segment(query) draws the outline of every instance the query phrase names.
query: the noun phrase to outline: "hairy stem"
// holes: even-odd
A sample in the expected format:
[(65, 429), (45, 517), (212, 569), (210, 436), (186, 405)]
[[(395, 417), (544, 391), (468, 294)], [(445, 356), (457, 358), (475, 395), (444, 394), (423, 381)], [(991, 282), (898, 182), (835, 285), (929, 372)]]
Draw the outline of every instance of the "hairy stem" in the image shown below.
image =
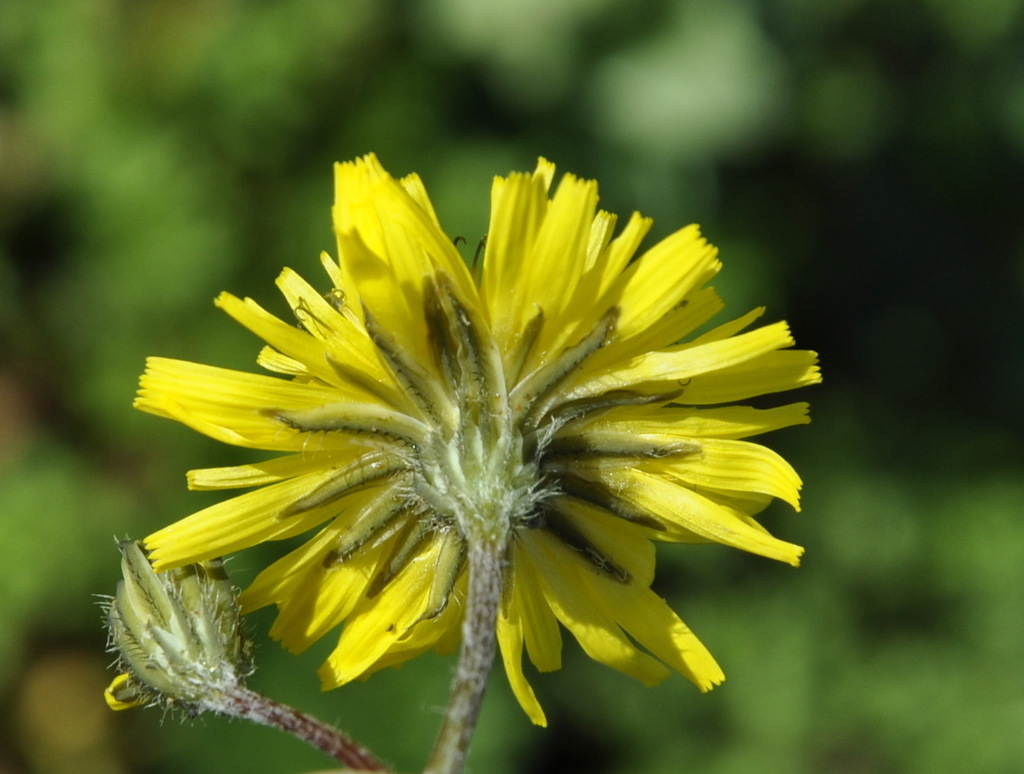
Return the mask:
[(317, 719), (241, 686), (237, 686), (223, 693), (221, 699), (212, 709), (220, 713), (249, 720), (256, 723), (280, 729), (318, 749), (349, 769), (357, 771), (386, 772), (387, 768), (370, 752), (339, 731)]
[(504, 567), (504, 542), (493, 538), (471, 541), (468, 549), (469, 579), (468, 601), (462, 631), (463, 636), (458, 664), (444, 723), (424, 774), (459, 774), (463, 769), (470, 740), (475, 729), (493, 660), (496, 643), (496, 625), (501, 596)]

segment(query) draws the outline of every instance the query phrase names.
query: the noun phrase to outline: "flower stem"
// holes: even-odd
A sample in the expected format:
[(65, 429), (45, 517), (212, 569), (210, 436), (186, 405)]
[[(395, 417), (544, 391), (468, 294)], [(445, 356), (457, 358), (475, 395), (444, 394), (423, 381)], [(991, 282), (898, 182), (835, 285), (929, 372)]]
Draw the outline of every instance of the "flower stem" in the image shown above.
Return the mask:
[(463, 624), (461, 650), (445, 720), (424, 774), (459, 774), (463, 768), (470, 740), (475, 729), (494, 656), (496, 643), (496, 624), (501, 596), (504, 567), (504, 542), (493, 538), (470, 541), (468, 550), (469, 584), (467, 607)]
[(246, 719), (256, 723), (280, 729), (318, 749), (349, 769), (357, 771), (386, 772), (387, 768), (370, 752), (339, 731), (315, 718), (241, 686), (236, 686), (221, 694), (220, 700), (208, 707), (214, 711), (234, 717)]

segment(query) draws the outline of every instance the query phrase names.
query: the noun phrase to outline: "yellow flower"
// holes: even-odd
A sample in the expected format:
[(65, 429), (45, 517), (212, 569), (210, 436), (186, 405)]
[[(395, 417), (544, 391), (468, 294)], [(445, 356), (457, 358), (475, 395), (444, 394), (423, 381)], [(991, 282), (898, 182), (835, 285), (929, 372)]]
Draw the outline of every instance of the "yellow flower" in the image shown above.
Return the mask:
[(257, 362), (284, 379), (159, 358), (149, 359), (136, 405), (227, 443), (287, 453), (266, 462), (189, 472), (191, 489), (253, 488), (156, 532), (145, 540), (156, 568), (171, 568), (316, 530), (307, 542), (264, 569), (240, 598), (244, 611), (275, 604), (280, 611), (270, 633), (297, 652), (344, 623), (338, 644), (319, 673), (328, 689), (435, 648), (446, 653), (458, 644), (467, 586), (467, 546), (486, 540), (503, 545), (506, 567), (496, 634), (511, 687), (532, 722), (545, 724), (545, 716), (522, 670), (523, 647), (540, 672), (560, 668), (562, 624), (590, 657), (653, 685), (675, 669), (704, 691), (725, 679), (717, 663), (663, 599), (653, 592), (654, 540), (689, 543), (717, 542), (796, 565), (803, 549), (773, 537), (752, 518), (775, 497), (798, 507), (799, 476), (779, 455), (745, 437), (808, 421), (806, 403), (761, 409), (723, 404), (819, 382), (815, 353), (797, 350), (784, 322), (750, 329), (761, 309), (692, 337), (723, 305), (708, 282), (720, 269), (715, 250), (689, 225), (635, 257), (652, 221), (635, 213), (615, 236), (616, 216), (597, 210), (597, 183), (565, 175), (549, 199), (555, 167), (542, 158), (535, 171), (494, 179), (490, 225), (481, 266), (470, 269), (442, 230), (419, 177), (394, 180), (372, 155), (336, 167), (334, 222), (340, 259), (321, 258), (334, 286), (324, 295), (286, 268), (277, 283), (299, 322), (297, 327), (272, 316), (253, 301), (222, 293), (216, 304), (267, 343)]

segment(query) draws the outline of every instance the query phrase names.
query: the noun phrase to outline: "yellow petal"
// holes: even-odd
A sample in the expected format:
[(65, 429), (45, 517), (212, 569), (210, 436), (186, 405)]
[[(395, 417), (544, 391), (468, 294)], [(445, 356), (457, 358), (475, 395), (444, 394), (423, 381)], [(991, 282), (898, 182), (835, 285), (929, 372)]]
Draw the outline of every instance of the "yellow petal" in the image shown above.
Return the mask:
[(269, 345), (263, 347), (257, 356), (257, 364), (266, 370), (291, 377), (298, 377), (303, 380), (310, 377), (309, 369), (301, 362), (279, 352)]
[(391, 377), (387, 368), (381, 361), (377, 350), (358, 317), (343, 313), (351, 309), (352, 303), (343, 299), (338, 302), (343, 305), (341, 311), (330, 303), (298, 274), (286, 267), (278, 277), (277, 284), (302, 325), (312, 336), (327, 345), (327, 351), (333, 359), (363, 370), (373, 379), (390, 381)]
[(675, 345), (709, 320), (724, 307), (724, 303), (713, 288), (703, 288), (689, 294), (683, 302), (669, 310), (658, 321), (653, 321), (646, 329), (638, 331), (627, 340), (616, 338), (611, 341), (606, 348), (597, 353), (589, 367), (596, 370), (604, 365), (623, 360), (655, 350)]
[[(407, 266), (410, 260), (390, 261), (366, 248), (361, 240), (362, 234), (339, 235), (339, 244), (343, 250), (342, 260), (349, 268), (353, 281), (358, 287), (358, 297), (365, 307), (364, 315), (371, 314), (377, 329), (385, 333), (393, 343), (411, 353), (419, 362), (426, 363), (430, 361), (423, 316), (424, 301), (423, 278), (430, 272), (426, 266), (420, 265), (418, 275), (415, 266), (419, 261), (412, 260), (414, 267)], [(402, 303), (395, 303), (395, 288), (402, 288)]]
[(303, 581), (303, 577), (318, 564), (322, 565), (323, 560), (331, 548), (334, 541), (328, 527), (319, 532), (311, 539), (272, 563), (261, 571), (247, 588), (239, 594), (239, 605), (242, 613), (246, 614), (286, 599)]
[(638, 248), (643, 239), (649, 232), (653, 224), (653, 219), (642, 216), (639, 212), (634, 212), (620, 234), (611, 241), (599, 264), (602, 271), (601, 283), (595, 298), (605, 297), (611, 287), (619, 278)]
[(236, 466), (190, 470), (187, 475), (189, 489), (195, 491), (216, 490), (253, 487), (274, 483), (297, 476), (321, 471), (326, 467), (347, 463), (356, 458), (363, 450), (352, 448), (346, 452), (301, 454), (283, 456), (262, 462)]
[(627, 433), (635, 437), (648, 437), (660, 443), (669, 444), (676, 441), (705, 438), (728, 438), (739, 439), (791, 426), (810, 422), (807, 403), (796, 403), (768, 409), (757, 409), (745, 406), (734, 406), (702, 409), (677, 407), (625, 406), (594, 414), (566, 425), (559, 431), (558, 436), (585, 438), (591, 434), (604, 432)]
[(428, 194), (420, 176), (414, 172), (402, 178), (399, 182), (414, 202), (421, 208), (433, 224), (439, 229), (441, 228), (440, 223)]
[(524, 329), (526, 322), (536, 314), (537, 306), (526, 293), (526, 286), (519, 279), (544, 221), (548, 206), (547, 192), (551, 177), (541, 174), (514, 173), (505, 178), (496, 178), (492, 187), (491, 214), (481, 279), (481, 291), (489, 317), (489, 322), (503, 352), (510, 353), (517, 343), (516, 336)]
[(270, 630), (270, 635), (292, 652), (301, 652), (339, 625), (351, 612), (364, 593), (381, 556), (381, 551), (363, 551), (355, 554), (339, 565), (324, 568), (322, 554), (318, 565), (313, 565), (301, 578), (278, 602), (279, 613)]
[[(600, 621), (586, 637), (595, 639), (597, 630), (617, 631), (620, 625), (632, 637), (659, 659), (688, 678), (704, 692), (725, 679), (722, 671), (707, 649), (671, 609), (644, 584), (637, 581), (625, 583), (593, 571), (579, 555), (560, 549), (557, 541), (545, 535), (531, 532), (531, 558), (540, 555), (545, 557), (539, 562), (556, 561), (568, 588), (574, 588), (579, 596), (586, 598), (596, 611), (592, 611), (592, 620)], [(651, 683), (661, 678), (650, 674)], [(587, 651), (596, 660), (605, 660)], [(551, 582), (552, 575), (543, 579)]]
[(509, 582), (512, 590), (511, 607), (517, 611), (530, 660), (539, 671), (546, 672), (561, 669), (562, 642), (558, 622), (541, 590), (541, 584), (531, 563), (523, 560), (521, 553), (523, 549), (518, 545), (518, 539), (514, 537), (511, 553)]
[(375, 154), (371, 153), (349, 162), (336, 163), (334, 167), (335, 187), (335, 197), (332, 209), (332, 218), (335, 231), (340, 234), (358, 233), (369, 250), (383, 256), (385, 249), (381, 225), (375, 204), (375, 196), (382, 187), (394, 182), (391, 176), (383, 167)]
[[(116, 711), (120, 711), (136, 707), (145, 704), (145, 697), (136, 691), (130, 689), (130, 674), (122, 673), (115, 677), (104, 691), (104, 698), (109, 708)], [(120, 698), (124, 696), (129, 698)]]
[(640, 510), (650, 513), (663, 522), (666, 528), (664, 539), (674, 540), (680, 529), (702, 538), (789, 563), (796, 566), (803, 551), (801, 547), (779, 540), (752, 526), (738, 514), (711, 499), (661, 477), (639, 470), (628, 471), (606, 471), (601, 474), (601, 481), (618, 497)]
[(647, 588), (639, 588), (631, 584), (621, 584), (598, 575), (585, 575), (585, 580), (591, 587), (593, 596), (601, 600), (613, 618), (640, 644), (661, 660), (686, 677), (702, 691), (706, 692), (724, 680), (724, 673), (708, 650), (663, 600)]
[(753, 360), (767, 353), (790, 346), (794, 343), (786, 323), (780, 322), (736, 336), (695, 346), (676, 347), (636, 357), (623, 366), (609, 368), (602, 373), (595, 374), (584, 363), (574, 389), (567, 389), (566, 400), (592, 396), (615, 390), (636, 389), (646, 383), (657, 385), (659, 390), (664, 389), (662, 385), (673, 384), (685, 388), (687, 381), (700, 375), (721, 370)]
[[(394, 344), (404, 349), (425, 366), (429, 363), (429, 350), (423, 316), (425, 279), (440, 272), (449, 278), (464, 306), (475, 306), (476, 290), (465, 263), (451, 241), (439, 228), (435, 217), (413, 198), (408, 191), (382, 168), (374, 156), (336, 167), (336, 198), (334, 217), (342, 261), (348, 271), (347, 280), (358, 290), (358, 297)], [(396, 288), (401, 290), (402, 303), (395, 303)], [(415, 191), (415, 182), (409, 181)]]
[(630, 266), (610, 290), (609, 296), (620, 308), (621, 312), (617, 328), (618, 339), (626, 340), (647, 330), (694, 291), (700, 288), (719, 271), (721, 264), (716, 260), (717, 250), (703, 239), (697, 226), (692, 225), (676, 232), (655, 245)]
[[(372, 599), (361, 598), (346, 622), (337, 646), (319, 673), (325, 688), (336, 687), (374, 670), (375, 664), (402, 639), (411, 640), (409, 649), (399, 648), (398, 652), (407, 653), (409, 657), (432, 646), (445, 631), (433, 621), (421, 619), (427, 611), (429, 594), (433, 578), (433, 568), (441, 549), (441, 539), (436, 534), (415, 558)], [(450, 606), (459, 605), (453, 594)]]
[(726, 403), (789, 390), (820, 383), (821, 374), (817, 364), (817, 353), (804, 350), (781, 350), (766, 353), (750, 360), (719, 370), (695, 376), (684, 385), (679, 399), (688, 404), (699, 405)]
[[(338, 243), (340, 264), (345, 271), (343, 291), (351, 304), (364, 304), (378, 321), (380, 326), (417, 357), (424, 358), (427, 352), (422, 323), (423, 295), (423, 277), (432, 272), (432, 266), (422, 251), (415, 248), (411, 239), (384, 220), (381, 209), (384, 200), (400, 187), (383, 168), (375, 156), (370, 155), (349, 163), (339, 164), (335, 167), (336, 198), (332, 212)], [(395, 292), (400, 287), (403, 303), (394, 303)]]
[[(387, 184), (377, 200), (382, 220), (387, 224), (385, 234), (389, 239), (389, 256), (409, 259), (406, 270), (397, 272), (401, 282), (421, 280), (426, 274), (439, 273), (449, 278), (461, 302), (466, 306), (476, 306), (475, 300), (478, 296), (475, 283), (464, 260), (456, 248), (453, 240), (442, 231), (428, 199), (426, 209), (410, 195), (405, 185)], [(415, 176), (406, 180), (412, 182), (414, 191), (419, 178)], [(400, 246), (401, 252), (393, 252), (394, 246)]]
[[(438, 617), (421, 621), (403, 636), (390, 645), (385, 653), (372, 664), (358, 677), (363, 681), (384, 668), (397, 667), (431, 649), (443, 654), (450, 654), (453, 649), (450, 645), (454, 638), (456, 645), (461, 635), (461, 616), (463, 611), (460, 603), (456, 601)], [(323, 688), (328, 689), (336, 686), (330, 663), (325, 663), (318, 672), (321, 678)], [(457, 599), (465, 599), (465, 585), (459, 584)]]
[(712, 329), (681, 346), (680, 349), (688, 348), (711, 342), (720, 341), (738, 334), (763, 315), (766, 307), (756, 307), (740, 317), (722, 324)]
[[(285, 406), (294, 409), (312, 408), (340, 400), (348, 394), (326, 387), (176, 360), (152, 357), (147, 359), (147, 368), (140, 381), (140, 389), (134, 405), (144, 411), (174, 419), (218, 440), (235, 445), (270, 450), (301, 451), (309, 439), (269, 416), (268, 410)], [(331, 448), (337, 439), (323, 438), (322, 448)]]
[(590, 504), (577, 499), (556, 495), (548, 501), (551, 508), (566, 517), (576, 530), (600, 552), (604, 558), (627, 571), (635, 583), (645, 587), (653, 581), (655, 564), (655, 549), (649, 538), (649, 533)]
[(242, 300), (226, 292), (219, 295), (215, 303), (235, 320), (265, 341), (277, 350), (303, 366), (309, 375), (325, 383), (340, 386), (337, 374), (329, 365), (326, 355), (328, 350), (324, 343), (297, 327), (284, 322), (264, 310), (261, 306), (251, 299)]
[(558, 619), (575, 637), (590, 658), (623, 672), (650, 686), (659, 682), (668, 674), (663, 665), (634, 646), (585, 586), (581, 586), (575, 563), (583, 561), (553, 536), (541, 530), (531, 530), (523, 534), (524, 560), (532, 562), (541, 581), (545, 597)]
[[(543, 310), (546, 323), (526, 365), (527, 372), (539, 366), (537, 360), (563, 347), (574, 332), (576, 320), (573, 314), (564, 313), (576, 300), (575, 290), (586, 266), (588, 243), (597, 205), (597, 187), (595, 182), (582, 180), (567, 174), (562, 179), (547, 211), (531, 250), (519, 272), (516, 292), (520, 293), (524, 304)], [(588, 308), (588, 317), (595, 319), (601, 315)]]
[(591, 224), (588, 239), (584, 271), (584, 280), (577, 285), (577, 293), (586, 289), (585, 297), (595, 298), (599, 296), (602, 289), (600, 283), (605, 271), (609, 269), (606, 258), (617, 220), (616, 214), (600, 210), (596, 214)]
[(701, 441), (699, 453), (667, 457), (643, 462), (642, 467), (647, 471), (676, 478), (699, 490), (709, 489), (727, 492), (752, 492), (764, 494), (784, 500), (798, 510), (801, 481), (795, 470), (779, 455), (766, 447), (745, 441), (707, 438)]
[(297, 513), (291, 512), (297, 502), (336, 477), (343, 466), (336, 466), (267, 486), (215, 504), (157, 531), (146, 538), (146, 547), (150, 550), (154, 568), (163, 569), (225, 555), (264, 541), (283, 539), (305, 531), (337, 514), (342, 509), (341, 500), (333, 500)]
[(339, 546), (348, 530), (381, 495), (379, 490), (356, 492), (343, 503), (338, 516), (313, 538), (265, 568), (239, 596), (239, 604), (243, 612), (247, 613), (271, 604), (280, 604), (284, 607), (304, 608), (312, 612), (317, 594), (296, 593), (298, 587), (310, 585), (310, 578), (332, 581), (342, 586), (348, 583), (361, 589), (365, 587), (384, 549), (380, 545), (373, 550), (357, 553), (344, 562), (327, 561), (330, 554)]
[[(555, 352), (581, 339), (597, 324), (610, 305), (595, 304), (594, 300), (600, 297), (608, 268), (606, 258), (617, 218), (614, 214), (599, 210), (590, 224), (585, 253), (581, 257), (582, 271), (573, 284), (573, 291), (566, 294), (560, 302), (560, 312), (537, 303), (538, 312), (544, 307), (544, 324), (537, 331), (546, 335), (530, 342), (530, 346), (538, 349), (542, 352)], [(514, 378), (517, 374), (509, 372), (509, 377)]]
[(535, 725), (546, 726), (546, 718), (533, 690), (526, 678), (522, 668), (523, 626), (518, 606), (512, 605), (507, 615), (499, 614), (497, 622), (497, 638), (501, 655), (510, 686), (520, 705)]

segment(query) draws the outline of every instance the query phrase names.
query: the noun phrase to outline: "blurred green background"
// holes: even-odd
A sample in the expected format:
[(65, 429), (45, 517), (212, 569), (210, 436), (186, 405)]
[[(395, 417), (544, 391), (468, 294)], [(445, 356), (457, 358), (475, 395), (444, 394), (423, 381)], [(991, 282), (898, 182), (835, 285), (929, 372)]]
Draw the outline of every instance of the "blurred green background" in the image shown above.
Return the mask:
[[(222, 288), (286, 311), (271, 283), (283, 264), (319, 280), (318, 250), (330, 249), (331, 163), (375, 150), (393, 173), (420, 172), (450, 233), (475, 244), (486, 228), (490, 179), (548, 156), (563, 170), (599, 179), (605, 208), (655, 216), (655, 237), (695, 220), (720, 248), (726, 269), (716, 283), (734, 315), (761, 303), (793, 325), (799, 345), (821, 351), (826, 383), (795, 397), (812, 401), (815, 422), (770, 439), (806, 478), (803, 513), (773, 506), (765, 521), (779, 536), (808, 546), (800, 571), (717, 547), (663, 546), (656, 585), (719, 658), (730, 680), (706, 697), (678, 677), (652, 690), (586, 660), (568, 639), (566, 669), (533, 680), (551, 724), (533, 729), (496, 672), (470, 760), (472, 772), (924, 773), (1024, 772), (1024, 486), (1020, 397), (1024, 388), (1024, 2), (1017, 0), (301, 0), (270, 3), (217, 0), (3, 0), (0, 11), (0, 774), (298, 772), (327, 767), (323, 758), (276, 732), (211, 718), (185, 725), (154, 710), (110, 714), (99, 695), (110, 676), (96, 595), (112, 592), (119, 572), (114, 536), (141, 536), (216, 499), (184, 491), (184, 469), (242, 461), (246, 455), (129, 408), (145, 355), (156, 353), (252, 370), (259, 343), (211, 306)], [(267, 616), (257, 616), (259, 688), (341, 725), (404, 771), (420, 770), (438, 725), (453, 661), (431, 655), (330, 694), (319, 693), (314, 672), (331, 643), (297, 660), (266, 640)], [(252, 550), (230, 564), (241, 583), (274, 553)]]

